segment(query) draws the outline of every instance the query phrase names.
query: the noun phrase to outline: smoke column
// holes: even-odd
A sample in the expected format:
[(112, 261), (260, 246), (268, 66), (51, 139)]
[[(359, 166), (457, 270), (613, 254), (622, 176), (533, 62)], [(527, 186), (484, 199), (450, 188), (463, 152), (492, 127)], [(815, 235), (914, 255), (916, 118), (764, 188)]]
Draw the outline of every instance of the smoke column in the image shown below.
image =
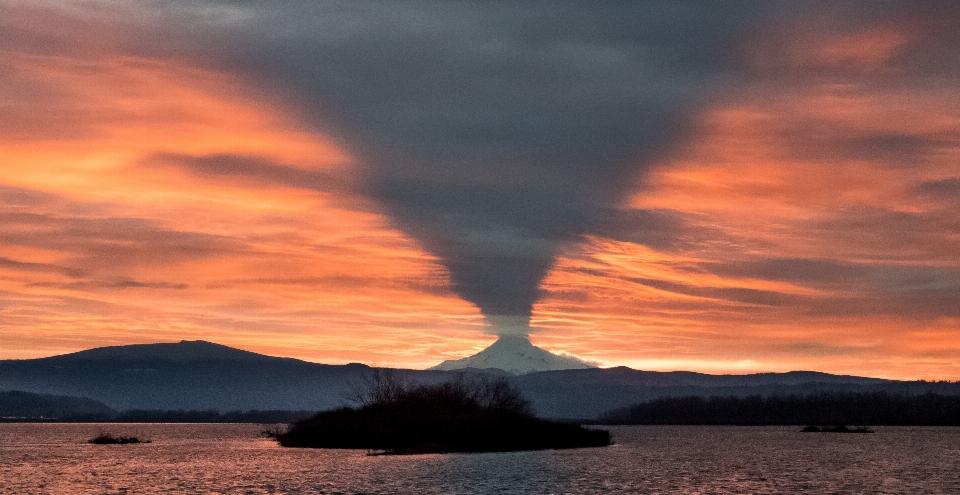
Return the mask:
[(249, 48), (230, 62), (252, 73), (264, 73), (316, 109), (320, 125), (337, 133), (362, 156), (367, 193), (382, 202), (400, 227), (441, 260), (458, 295), (480, 308), (497, 334), (526, 334), (533, 304), (539, 297), (539, 287), (561, 245), (591, 231), (622, 198), (638, 172), (664, 149), (691, 111), (720, 84), (737, 74), (736, 51), (757, 10), (745, 2), (734, 8), (716, 2), (654, 3), (577, 4), (453, 3), (300, 3), (295, 11), (257, 11), (260, 29), (283, 26), (284, 30), (252, 36), (273, 41), (251, 45), (243, 39), (254, 24), (245, 24), (236, 35), (236, 42)]
[[(643, 168), (667, 148), (690, 114), (721, 85), (737, 81), (740, 43), (760, 16), (776, 10), (771, 2), (667, 2), (530, 3), (526, 2), (360, 2), (207, 3), (224, 11), (210, 48), (223, 66), (240, 71), (270, 91), (308, 109), (320, 128), (336, 134), (362, 158), (364, 192), (382, 203), (399, 226), (444, 263), (456, 293), (482, 310), (495, 334), (527, 334), (532, 307), (540, 295), (539, 286), (562, 245), (594, 230), (621, 200)], [(196, 3), (182, 3), (180, 9), (197, 9)]]

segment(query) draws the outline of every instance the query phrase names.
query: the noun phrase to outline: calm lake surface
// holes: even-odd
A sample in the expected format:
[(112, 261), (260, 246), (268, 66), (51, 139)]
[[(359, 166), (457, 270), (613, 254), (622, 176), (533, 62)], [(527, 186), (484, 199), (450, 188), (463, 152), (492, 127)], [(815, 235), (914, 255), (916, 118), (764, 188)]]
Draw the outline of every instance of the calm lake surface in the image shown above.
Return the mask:
[[(280, 448), (274, 441), (259, 437), (262, 425), (163, 424), (0, 424), (0, 494), (89, 493), (308, 493), (377, 494), (384, 493), (475, 494), (519, 493), (554, 494), (633, 493), (736, 494), (775, 493), (960, 493), (960, 428), (878, 427), (875, 434), (833, 434), (799, 433), (799, 427), (667, 427), (645, 426), (609, 428), (617, 444), (607, 448), (509, 453), (402, 456), (366, 456), (366, 451)], [(152, 443), (129, 445), (92, 445), (84, 442), (102, 432), (152, 439)]]

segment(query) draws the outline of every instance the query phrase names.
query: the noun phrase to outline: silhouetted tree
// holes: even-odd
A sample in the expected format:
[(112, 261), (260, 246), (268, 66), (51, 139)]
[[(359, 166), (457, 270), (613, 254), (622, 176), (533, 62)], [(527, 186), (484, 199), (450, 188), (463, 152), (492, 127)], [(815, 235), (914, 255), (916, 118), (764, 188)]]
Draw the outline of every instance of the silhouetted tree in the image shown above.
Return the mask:
[(319, 413), (295, 424), (287, 431), (273, 434), (283, 446), (303, 447), (383, 449), (399, 453), (508, 451), (553, 448), (565, 448), (609, 445), (609, 432), (585, 429), (577, 425), (541, 420), (532, 415), (529, 404), (509, 382), (502, 378), (494, 379), (481, 375), (459, 375), (453, 380), (437, 384), (406, 386), (391, 370), (374, 370), (352, 393), (353, 400), (362, 406), (356, 409), (347, 407)]
[(408, 388), (402, 377), (397, 374), (395, 370), (386, 368), (373, 368), (370, 373), (362, 377), (360, 382), (349, 388), (346, 399), (360, 407), (378, 404), (382, 405), (394, 403)]

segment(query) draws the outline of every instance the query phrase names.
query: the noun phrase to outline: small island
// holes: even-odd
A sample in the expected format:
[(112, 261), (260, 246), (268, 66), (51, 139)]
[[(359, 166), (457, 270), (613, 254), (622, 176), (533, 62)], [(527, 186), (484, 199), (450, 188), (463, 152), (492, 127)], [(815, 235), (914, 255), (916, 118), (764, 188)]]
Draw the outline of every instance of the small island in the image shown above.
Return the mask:
[(801, 432), (812, 432), (835, 433), (874, 433), (874, 431), (866, 427), (858, 427), (850, 428), (843, 425), (839, 425), (834, 427), (826, 426), (821, 427), (815, 426), (808, 426), (802, 429)]
[(121, 436), (115, 436), (109, 433), (105, 433), (101, 432), (98, 436), (88, 440), (88, 443), (104, 445), (107, 444), (127, 444), (146, 443), (150, 443), (150, 440), (143, 440), (134, 436), (129, 437)]
[(545, 420), (535, 417), (530, 411), (529, 403), (504, 379), (493, 380), (483, 377), (467, 380), (462, 376), (456, 381), (431, 385), (405, 386), (388, 373), (378, 369), (363, 389), (354, 395), (359, 408), (346, 407), (320, 413), (292, 425), (289, 431), (273, 434), (282, 446), (297, 447), (364, 449), (380, 454), (413, 454), (467, 452), (498, 452), (607, 446), (611, 443), (609, 431), (585, 429), (580, 425)]

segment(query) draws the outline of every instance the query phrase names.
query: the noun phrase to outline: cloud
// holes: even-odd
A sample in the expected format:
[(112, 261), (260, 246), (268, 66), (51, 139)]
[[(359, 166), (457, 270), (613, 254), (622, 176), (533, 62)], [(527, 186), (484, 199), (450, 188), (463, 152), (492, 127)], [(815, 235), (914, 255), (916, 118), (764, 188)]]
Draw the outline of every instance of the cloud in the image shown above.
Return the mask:
[[(314, 358), (329, 362), (376, 361), (427, 366), (441, 355), (477, 343), (480, 317), (476, 310), (452, 296), (445, 271), (375, 214), (318, 207), (322, 200), (274, 193), (271, 199), (285, 208), (249, 206), (238, 212), (228, 204), (166, 204), (158, 210), (148, 202), (79, 202), (54, 194), (8, 187), (0, 195), (0, 309), (5, 356), (42, 355), (52, 349), (74, 350), (100, 345), (180, 339), (197, 336), (284, 355), (305, 339), (321, 343)], [(412, 331), (427, 340), (432, 346), (399, 349)], [(179, 185), (216, 193), (223, 183), (210, 184), (183, 182)], [(139, 190), (146, 199), (162, 190), (162, 184), (145, 182)], [(263, 185), (249, 180), (245, 186), (259, 189)]]
[(782, 346), (783, 350), (812, 356), (847, 357), (856, 356), (870, 350), (871, 345), (836, 345), (821, 342), (803, 341)]
[(71, 268), (45, 263), (22, 262), (0, 256), (0, 267), (5, 268), (35, 272), (57, 273), (66, 275), (74, 278), (82, 276), (83, 271), (75, 268)]
[(443, 262), (458, 293), (489, 315), (505, 314), (527, 317), (540, 292), (538, 287), (562, 245), (596, 229), (606, 208), (616, 205), (645, 166), (671, 145), (692, 110), (735, 77), (739, 69), (737, 46), (758, 19), (781, 9), (747, 4), (720, 6), (709, 2), (597, 5), (585, 11), (576, 4), (552, 4), (548, 10), (534, 4), (378, 2), (325, 3), (299, 2), (276, 5), (236, 3), (243, 20), (213, 29), (210, 42), (197, 44), (204, 56), (241, 73), (265, 89), (295, 102), (319, 127), (338, 136), (359, 159), (365, 193), (381, 202), (399, 226)]
[(704, 105), (682, 143), (643, 176), (627, 211), (609, 210), (603, 229), (584, 246), (566, 249), (544, 283), (545, 297), (535, 306), (534, 325), (545, 329), (543, 341), (586, 355), (617, 356), (641, 364), (665, 355), (757, 360), (760, 366), (805, 370), (819, 365), (884, 373), (883, 369), (918, 370), (954, 377), (955, 365), (934, 349), (956, 349), (957, 291), (960, 284), (957, 244), (960, 221), (956, 207), (960, 133), (956, 51), (943, 48), (956, 38), (957, 17), (944, 16), (939, 6), (892, 1), (864, 10), (861, 3), (818, 5), (761, 28), (744, 51), (752, 71), (743, 84)]
[[(834, 16), (813, 4), (718, 5), (698, 2), (603, 6), (588, 10), (461, 2), (437, 8), (414, 2), (387, 5), (377, 2), (365, 4), (286, 5), (281, 9), (243, 4), (248, 19), (220, 33), (232, 43), (214, 44), (207, 54), (307, 108), (317, 125), (341, 137), (359, 157), (366, 193), (383, 203), (398, 225), (444, 263), (456, 291), (486, 314), (527, 315), (541, 293), (539, 286), (561, 249), (589, 234), (619, 232), (617, 237), (664, 247), (695, 246), (697, 239), (711, 236), (707, 222), (671, 213), (667, 207), (611, 215), (647, 166), (671, 158), (679, 142), (693, 131), (689, 124), (720, 92), (733, 90), (735, 83), (786, 86), (826, 80), (861, 81), (892, 89), (935, 76), (935, 59), (920, 67), (909, 55), (919, 44), (940, 42), (914, 36), (913, 26), (936, 23), (935, 9), (915, 8), (895, 3), (865, 10), (852, 3), (837, 4), (834, 9), (847, 15)], [(842, 115), (809, 112), (807, 127), (779, 125), (781, 133), (799, 132), (790, 149), (794, 159), (884, 161), (897, 167), (918, 167), (955, 141), (955, 133), (936, 129), (840, 128), (840, 134), (810, 130), (836, 130)], [(792, 27), (784, 43), (770, 43), (772, 28)], [(912, 76), (891, 73), (887, 68), (900, 65), (923, 69)], [(900, 12), (916, 22), (905, 27), (893, 22)]]
[[(48, 343), (63, 334), (76, 346), (104, 328), (98, 345), (139, 341), (165, 327), (172, 339), (223, 336), (226, 342), (252, 341), (282, 353), (308, 348), (336, 360), (425, 362), (484, 342), (475, 306), (490, 314), (532, 314), (538, 345), (613, 364), (730, 366), (749, 361), (763, 369), (799, 367), (912, 376), (953, 376), (955, 365), (935, 353), (956, 348), (958, 142), (958, 8), (954, 2), (763, 2), (511, 3), (171, 1), (161, 2), (72, 1), (3, 2), (0, 20), (0, 155), (1, 246), (0, 310), (7, 329), (35, 329)], [(811, 342), (846, 350), (860, 342), (864, 351), (849, 359), (791, 344)]]
[(960, 200), (960, 177), (952, 177), (945, 179), (923, 182), (917, 186), (918, 192), (926, 196), (945, 201), (953, 201)]
[(40, 213), (9, 213), (0, 211), (0, 222), (3, 226), (3, 245), (25, 247), (65, 253), (72, 257), (71, 264), (84, 269), (119, 270), (132, 265), (164, 265), (201, 259), (208, 259), (244, 249), (243, 244), (233, 239), (214, 235), (165, 229), (152, 220), (133, 218), (105, 218), (57, 217)]
[(137, 166), (147, 168), (169, 168), (178, 169), (200, 178), (211, 181), (235, 180), (243, 183), (249, 187), (266, 186), (278, 186), (322, 192), (347, 191), (347, 179), (343, 170), (311, 170), (280, 164), (269, 158), (257, 156), (224, 154), (194, 155), (167, 153), (158, 153), (143, 159)]
[(126, 279), (111, 281), (92, 281), (65, 283), (60, 283), (40, 282), (28, 284), (29, 287), (40, 287), (87, 291), (101, 289), (139, 289), (143, 288), (164, 290), (168, 289), (181, 290), (189, 288), (188, 284), (180, 283), (158, 282), (144, 282)]

